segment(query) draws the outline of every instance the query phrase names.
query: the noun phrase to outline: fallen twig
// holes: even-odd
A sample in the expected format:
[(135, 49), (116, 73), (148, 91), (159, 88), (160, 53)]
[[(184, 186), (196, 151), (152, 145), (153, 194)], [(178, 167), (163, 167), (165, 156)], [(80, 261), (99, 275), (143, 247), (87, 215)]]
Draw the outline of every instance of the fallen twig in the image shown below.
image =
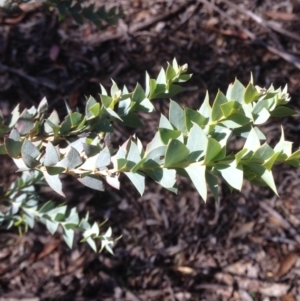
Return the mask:
[(291, 32), (288, 31), (282, 28), (278, 22), (272, 21), (273, 22), (267, 21), (265, 20), (256, 14), (249, 10), (243, 8), (227, 0), (223, 0), (227, 5), (232, 7), (238, 11), (245, 14), (255, 21), (259, 24), (263, 26), (267, 29), (271, 28), (271, 29), (287, 36), (290, 38), (297, 40), (295, 41), (300, 41), (300, 36), (295, 33)]
[[(126, 33), (130, 35), (132, 35), (137, 32), (145, 29), (153, 25), (158, 22), (177, 14), (186, 7), (187, 7), (193, 2), (191, 1), (183, 1), (179, 6), (172, 10), (160, 15), (156, 16), (155, 16), (137, 24), (134, 24), (128, 28)], [(112, 35), (107, 30), (107, 34), (103, 33), (105, 34), (99, 35), (99, 34), (91, 36), (92, 37), (88, 39), (88, 42), (94, 46), (97, 46), (102, 43), (107, 41), (116, 40), (122, 38), (124, 35), (124, 29), (118, 28), (118, 29), (117, 33)]]
[(229, 23), (230, 23), (238, 28), (242, 31), (254, 42), (262, 46), (271, 52), (277, 55), (282, 58), (288, 62), (293, 64), (296, 68), (300, 69), (300, 59), (299, 59), (295, 56), (290, 54), (282, 49), (283, 50), (280, 50), (274, 47), (269, 45), (260, 39), (256, 37), (256, 35), (246, 28), (241, 25), (235, 20), (227, 14), (214, 4), (210, 2), (207, 0), (197, 0), (205, 4), (210, 7), (221, 15), (225, 18), (228, 19)]
[(269, 206), (266, 202), (259, 202), (259, 206), (266, 211), (272, 216), (276, 218), (276, 219), (280, 221), (280, 223), (284, 229), (290, 233), (290, 234), (295, 240), (299, 245), (300, 243), (300, 236), (291, 224), (280, 214), (274, 209)]
[(39, 85), (44, 86), (52, 90), (56, 90), (57, 88), (57, 86), (53, 83), (48, 80), (44, 80), (38, 79), (29, 75), (24, 72), (20, 70), (15, 68), (9, 67), (0, 63), (0, 71), (5, 71), (16, 74), (17, 75), (29, 81), (33, 84), (35, 85)]

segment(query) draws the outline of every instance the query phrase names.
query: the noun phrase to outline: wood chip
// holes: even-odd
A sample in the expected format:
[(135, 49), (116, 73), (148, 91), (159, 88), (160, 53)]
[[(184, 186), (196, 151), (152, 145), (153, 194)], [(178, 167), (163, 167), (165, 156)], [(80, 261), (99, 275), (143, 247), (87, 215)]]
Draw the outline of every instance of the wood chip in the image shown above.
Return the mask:
[(279, 267), (277, 271), (273, 276), (273, 278), (280, 278), (287, 274), (293, 267), (295, 264), (298, 258), (298, 254), (295, 252), (291, 252), (282, 259), (280, 263)]
[(251, 221), (251, 222), (246, 223), (238, 226), (240, 227), (236, 230), (231, 232), (230, 235), (231, 238), (236, 238), (252, 232), (253, 228), (255, 224), (255, 221)]
[(194, 275), (196, 274), (196, 270), (193, 269), (187, 266), (179, 266), (177, 267), (173, 267), (174, 270), (186, 275)]
[(262, 281), (257, 279), (241, 277), (237, 276), (231, 276), (230, 274), (226, 273), (217, 273), (216, 276), (216, 280), (224, 282), (228, 285), (232, 285), (232, 287), (236, 281), (239, 285), (239, 289), (247, 291), (250, 291), (254, 293), (260, 293), (270, 297), (280, 297), (286, 294), (287, 294), (288, 291), (290, 287), (289, 285), (281, 283), (273, 283), (266, 281)]

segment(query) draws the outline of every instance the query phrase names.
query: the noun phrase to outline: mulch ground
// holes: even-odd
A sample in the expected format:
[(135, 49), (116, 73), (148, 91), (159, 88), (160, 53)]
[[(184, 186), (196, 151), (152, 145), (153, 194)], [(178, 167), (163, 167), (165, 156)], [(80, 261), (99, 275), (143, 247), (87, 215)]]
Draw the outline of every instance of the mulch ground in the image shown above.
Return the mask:
[[(299, 185), (300, 171), (286, 166), (274, 166), (274, 176), (281, 198), (276, 197), (270, 190), (245, 183), (242, 192), (230, 193), (225, 184), (220, 191), (220, 201), (217, 205), (211, 197), (206, 204), (187, 180), (179, 178), (179, 194), (174, 195), (148, 180), (145, 195), (141, 197), (124, 177), (121, 192), (109, 188), (103, 193), (88, 190), (71, 179), (66, 179), (64, 187), (68, 204), (77, 206), (80, 213), (90, 210), (92, 220), (102, 221), (107, 218), (115, 236), (123, 235), (114, 248), (114, 257), (105, 252), (96, 255), (87, 245), (76, 242), (72, 250), (68, 249), (59, 233), (52, 237), (41, 224), (21, 237), (13, 230), (0, 229), (0, 301), (25, 300), (31, 301), (48, 300), (170, 300), (174, 301), (193, 300), (300, 301), (300, 220)], [(111, 77), (120, 85), (126, 84), (131, 90), (137, 81), (143, 84), (145, 70), (155, 77), (160, 67), (176, 57), (180, 64), (188, 63), (193, 76), (176, 100), (183, 106), (199, 108), (206, 90), (215, 95), (219, 87), (223, 92), (236, 76), (246, 85), (252, 71), (256, 84), (268, 87), (272, 82), (276, 87), (288, 84), (292, 99), (291, 106), (299, 111), (300, 81), (300, 29), (299, 1), (275, 0), (257, 1), (241, 1), (215, 0), (182, 1), (178, 0), (122, 0), (110, 2), (123, 8), (125, 16), (116, 26), (105, 26), (100, 31), (87, 21), (81, 28), (70, 18), (58, 22), (57, 14), (44, 12), (39, 6), (25, 5), (23, 14), (9, 17), (0, 15), (0, 105), (4, 115), (8, 115), (18, 101), (24, 107), (36, 106), (45, 95), (51, 105), (64, 115), (64, 98), (71, 107), (83, 109), (86, 95), (97, 95), (100, 83), (109, 88)], [(284, 126), (287, 138), (300, 147), (298, 115), (280, 120), (273, 119), (262, 127), (270, 143), (276, 143), (280, 136), (280, 124)], [(156, 102), (157, 113), (145, 117), (145, 128), (137, 132), (144, 142), (149, 142), (155, 132), (160, 112), (167, 112), (168, 100)], [(5, 186), (15, 177), (12, 162), (1, 157), (1, 183)], [(123, 142), (132, 132), (117, 129), (115, 136), (116, 145)], [(61, 201), (54, 192), (42, 191), (45, 198)]]

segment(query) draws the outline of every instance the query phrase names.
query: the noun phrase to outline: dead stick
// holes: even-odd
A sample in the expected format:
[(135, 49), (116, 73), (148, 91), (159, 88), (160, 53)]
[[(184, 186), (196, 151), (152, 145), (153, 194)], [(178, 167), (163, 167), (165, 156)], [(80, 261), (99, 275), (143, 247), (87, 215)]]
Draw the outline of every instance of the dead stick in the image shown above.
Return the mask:
[(256, 14), (251, 11), (250, 11), (227, 0), (221, 0), (224, 2), (229, 6), (233, 7), (234, 8), (238, 11), (245, 14), (262, 26), (270, 28), (276, 31), (289, 37), (290, 38), (297, 40), (295, 41), (300, 41), (300, 36), (292, 32), (290, 32), (282, 28), (278, 23), (279, 22), (269, 22), (265, 20)]
[[(183, 1), (183, 3), (176, 8), (170, 11), (160, 15), (156, 16), (145, 21), (140, 23), (131, 25), (128, 30), (128, 34), (133, 34), (144, 29), (153, 25), (158, 22), (168, 18), (177, 14), (186, 7), (194, 1), (186, 1), (188, 2)], [(90, 40), (90, 42), (95, 46), (107, 41), (116, 40), (121, 38), (125, 35), (124, 34), (123, 32), (117, 32), (117, 33), (113, 35), (109, 34), (98, 35), (96, 39), (94, 35)]]
[(284, 229), (288, 231), (293, 238), (295, 239), (298, 244), (300, 244), (300, 236), (291, 224), (280, 214), (275, 210), (269, 206), (266, 202), (259, 202), (259, 206), (266, 211), (272, 216), (279, 220)]
[(239, 24), (234, 20), (218, 7), (212, 3), (206, 0), (197, 0), (209, 6), (219, 13), (221, 15), (225, 17), (230, 23), (238, 28), (246, 34), (252, 41), (256, 42), (271, 52), (277, 55), (282, 58), (286, 61), (293, 64), (296, 68), (300, 69), (300, 61), (297, 57), (286, 52), (287, 51), (277, 49), (267, 44), (260, 39), (257, 38), (255, 34), (254, 34), (246, 28), (245, 28)]
[(27, 80), (36, 85), (41, 85), (46, 87), (52, 90), (56, 90), (57, 88), (55, 84), (51, 82), (43, 80), (39, 80), (34, 77), (33, 77), (18, 69), (9, 67), (0, 63), (0, 71), (7, 71), (15, 74)]

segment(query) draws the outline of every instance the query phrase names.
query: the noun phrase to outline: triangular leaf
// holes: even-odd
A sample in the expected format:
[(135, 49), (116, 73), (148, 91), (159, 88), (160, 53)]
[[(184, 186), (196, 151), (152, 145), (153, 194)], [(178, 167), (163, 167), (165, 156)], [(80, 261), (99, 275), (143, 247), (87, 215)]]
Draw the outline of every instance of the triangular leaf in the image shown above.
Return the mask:
[(50, 176), (51, 175), (58, 175), (64, 172), (65, 170), (65, 168), (61, 167), (51, 166), (47, 166), (46, 169)]
[(6, 138), (5, 141), (5, 148), (7, 152), (10, 156), (14, 158), (18, 158), (20, 154), (22, 146), (22, 143), (20, 141), (16, 141), (10, 138)]
[(189, 150), (183, 143), (178, 140), (171, 140), (168, 145), (167, 148), (165, 156), (165, 160), (164, 167), (169, 167), (177, 163), (179, 163), (185, 160), (189, 154)]
[(167, 129), (174, 130), (174, 129), (169, 120), (165, 116), (161, 114), (159, 124), (159, 128), (163, 128)]
[(143, 195), (145, 188), (145, 176), (142, 174), (138, 172), (135, 173), (131, 172), (124, 172), (124, 173), (130, 180), (139, 192), (142, 196)]
[(257, 90), (253, 84), (253, 83), (250, 82), (246, 88), (244, 94), (244, 102), (247, 104), (252, 102), (256, 99), (259, 94)]
[(97, 158), (96, 163), (96, 167), (100, 170), (109, 165), (111, 161), (111, 157), (109, 149), (106, 146), (100, 153)]
[(185, 118), (183, 109), (179, 106), (179, 104), (171, 100), (170, 102), (169, 117), (170, 122), (176, 129), (181, 131), (183, 134), (187, 131), (185, 123)]
[(186, 145), (190, 152), (189, 159), (189, 161), (197, 161), (202, 157), (204, 156), (204, 153), (207, 147), (208, 139), (204, 132), (198, 125), (194, 123), (189, 133), (188, 139), (187, 141), (187, 145)]
[(40, 164), (41, 163), (37, 160), (36, 159), (40, 154), (39, 150), (35, 147), (33, 143), (32, 143), (26, 139), (25, 139), (22, 146), (21, 151), (21, 155), (24, 162), (27, 167), (32, 168), (33, 168)]
[(212, 138), (208, 138), (208, 141), (206, 150), (205, 157), (204, 161), (205, 163), (210, 162), (218, 155), (222, 148), (219, 142)]
[(32, 115), (25, 109), (20, 116), (16, 125), (16, 128), (18, 132), (22, 135), (26, 135), (30, 133), (30, 132), (34, 127), (33, 115)]
[(82, 160), (77, 150), (72, 147), (70, 147), (70, 149), (65, 158), (63, 158), (59, 163), (58, 161), (57, 166), (63, 167), (67, 169), (74, 169), (81, 164), (82, 164)]
[(63, 236), (64, 240), (70, 249), (71, 247), (72, 249), (74, 237), (74, 230), (72, 229), (68, 229), (64, 226), (62, 226), (63, 230)]
[(199, 125), (199, 126), (203, 126), (205, 124), (206, 118), (203, 116), (197, 111), (190, 109), (186, 107), (184, 110), (185, 114), (185, 121), (188, 132), (189, 131), (193, 125), (193, 122)]
[(235, 79), (235, 81), (233, 85), (231, 85), (230, 92), (226, 94), (227, 99), (229, 100), (233, 100), (238, 102), (241, 103), (243, 102), (244, 98), (245, 87), (241, 84), (239, 80)]
[(160, 168), (155, 168), (157, 169), (145, 170), (145, 171), (151, 178), (162, 186), (168, 189), (173, 188), (176, 183), (176, 172), (174, 169)]
[(223, 115), (223, 113), (220, 106), (223, 104), (227, 103), (228, 101), (224, 94), (219, 90), (215, 99), (213, 103), (211, 117), (212, 115), (212, 121), (216, 121), (220, 119)]
[(226, 181), (229, 185), (238, 190), (241, 191), (242, 186), (243, 182), (243, 170), (241, 166), (237, 166), (236, 168), (235, 164), (216, 164), (215, 167), (221, 174), (222, 176)]
[(44, 97), (41, 101), (38, 106), (38, 110), (37, 108), (39, 114), (41, 114), (47, 112), (48, 108), (48, 103), (46, 97)]
[(137, 103), (139, 103), (143, 101), (146, 97), (145, 92), (138, 82), (137, 84), (134, 91), (133, 92), (132, 97), (132, 101), (133, 101)]
[(53, 190), (62, 196), (65, 197), (65, 195), (62, 190), (62, 185), (61, 180), (60, 180), (58, 175), (51, 175), (46, 171), (44, 171), (43, 174), (45, 178), (46, 181)]
[(45, 155), (44, 162), (43, 161), (44, 166), (53, 166), (57, 164), (60, 158), (59, 153), (56, 147), (55, 148), (51, 142), (48, 142), (47, 146), (46, 147), (46, 151)]
[(105, 190), (103, 182), (100, 178), (101, 177), (93, 175), (89, 175), (82, 178), (78, 178), (78, 181), (84, 185), (95, 190), (102, 191), (104, 191)]
[(199, 113), (206, 118), (210, 119), (211, 117), (211, 113), (212, 109), (209, 103), (209, 97), (208, 92), (207, 90), (205, 98), (199, 110)]
[(282, 106), (280, 106), (276, 107), (271, 113), (271, 116), (274, 117), (282, 117), (291, 116), (297, 113), (297, 112), (290, 108)]
[(185, 168), (185, 169), (196, 188), (203, 199), (205, 202), (207, 199), (207, 192), (206, 179), (205, 175), (206, 167), (205, 165), (191, 165)]
[(246, 142), (244, 146), (244, 148), (248, 150), (255, 151), (260, 147), (260, 142), (259, 137), (258, 137), (254, 128), (252, 128), (247, 138)]

